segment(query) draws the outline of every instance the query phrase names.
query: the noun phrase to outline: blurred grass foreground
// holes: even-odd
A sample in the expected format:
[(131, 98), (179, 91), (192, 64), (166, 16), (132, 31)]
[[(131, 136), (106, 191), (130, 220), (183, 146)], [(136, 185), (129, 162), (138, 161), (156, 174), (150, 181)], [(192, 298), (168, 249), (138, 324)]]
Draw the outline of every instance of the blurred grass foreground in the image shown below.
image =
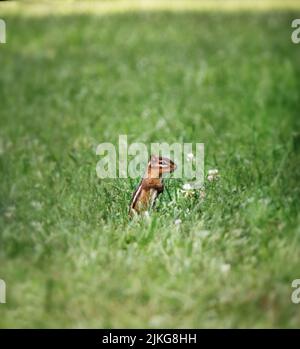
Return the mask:
[[(300, 327), (299, 305), (292, 303), (292, 280), (300, 278), (299, 261), (300, 236), (299, 195), (299, 158), (300, 46), (291, 42), (291, 20), (300, 17), (299, 1), (153, 1), (45, 2), (25, 1), (0, 3), (0, 18), (6, 21), (7, 44), (0, 44), (0, 194), (0, 278), (6, 282), (6, 304), (0, 304), (0, 327), (74, 328), (97, 327), (115, 328), (126, 327), (276, 327)], [(117, 142), (119, 134), (127, 134), (130, 142), (205, 142), (205, 171), (216, 167), (221, 175), (218, 181), (205, 183), (205, 191), (188, 196), (181, 192), (182, 182), (167, 183), (169, 195), (162, 194), (157, 209), (148, 220), (129, 222), (127, 216), (128, 203), (137, 181), (117, 180), (105, 181), (97, 178), (95, 148), (99, 142)]]

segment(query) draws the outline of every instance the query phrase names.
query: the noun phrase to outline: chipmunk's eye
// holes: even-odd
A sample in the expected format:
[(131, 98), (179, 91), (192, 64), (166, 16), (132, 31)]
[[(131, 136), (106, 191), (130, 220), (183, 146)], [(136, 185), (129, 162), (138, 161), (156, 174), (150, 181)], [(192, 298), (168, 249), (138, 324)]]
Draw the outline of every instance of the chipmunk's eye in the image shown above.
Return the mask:
[(169, 165), (167, 161), (163, 160), (159, 160), (159, 165), (162, 167), (168, 167)]

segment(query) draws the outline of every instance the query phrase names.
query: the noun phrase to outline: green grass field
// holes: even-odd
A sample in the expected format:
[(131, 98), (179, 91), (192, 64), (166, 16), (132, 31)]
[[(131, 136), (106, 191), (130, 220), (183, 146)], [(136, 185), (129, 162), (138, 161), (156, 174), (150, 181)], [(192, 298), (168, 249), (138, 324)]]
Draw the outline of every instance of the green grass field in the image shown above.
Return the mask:
[[(0, 327), (49, 328), (195, 327), (206, 328), (276, 327), (295, 328), (300, 326), (300, 306), (291, 302), (291, 281), (300, 277), (299, 253), (300, 249), (299, 183), (300, 149), (299, 117), (300, 97), (300, 46), (291, 42), (291, 20), (300, 17), (300, 11), (279, 11), (177, 12), (154, 11), (96, 14), (34, 16), (0, 12), (7, 24), (7, 43), (0, 47), (0, 276), (7, 284), (7, 304), (0, 304)], [(99, 180), (96, 175), (96, 145), (102, 142), (117, 142), (119, 134), (127, 134), (130, 142), (205, 142), (205, 171), (216, 167), (221, 175), (218, 181), (205, 183), (206, 197), (177, 195), (183, 181), (168, 181), (169, 196), (165, 192), (150, 219), (130, 222), (127, 217), (128, 204), (137, 180)], [(175, 226), (176, 218), (183, 221)]]

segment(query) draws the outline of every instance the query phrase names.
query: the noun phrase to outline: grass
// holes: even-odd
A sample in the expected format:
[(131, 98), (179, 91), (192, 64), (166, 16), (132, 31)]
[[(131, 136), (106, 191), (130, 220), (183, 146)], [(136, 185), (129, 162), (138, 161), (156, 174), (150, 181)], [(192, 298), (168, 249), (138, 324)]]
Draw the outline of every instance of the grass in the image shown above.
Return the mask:
[[(37, 16), (7, 15), (7, 44), (0, 46), (0, 121), (0, 276), (7, 283), (7, 304), (0, 304), (0, 327), (74, 328), (89, 327), (231, 327), (274, 327), (295, 328), (300, 326), (299, 306), (291, 302), (291, 281), (300, 277), (299, 262), (300, 237), (299, 196), (300, 136), (299, 132), (300, 46), (291, 43), (291, 20), (300, 16), (296, 12), (228, 13), (145, 12), (102, 15)], [(103, 181), (97, 178), (95, 169), (98, 158), (95, 153), (96, 144), (104, 141), (117, 142), (119, 134), (128, 134), (130, 142), (176, 141), (205, 142), (205, 169), (219, 168), (220, 181), (206, 183), (204, 200), (175, 194), (182, 183), (174, 181), (168, 183), (171, 200), (165, 192), (161, 197), (158, 208), (149, 221), (129, 222), (127, 216), (128, 203), (136, 182), (128, 180)], [(173, 224), (177, 218), (183, 220), (180, 226)]]

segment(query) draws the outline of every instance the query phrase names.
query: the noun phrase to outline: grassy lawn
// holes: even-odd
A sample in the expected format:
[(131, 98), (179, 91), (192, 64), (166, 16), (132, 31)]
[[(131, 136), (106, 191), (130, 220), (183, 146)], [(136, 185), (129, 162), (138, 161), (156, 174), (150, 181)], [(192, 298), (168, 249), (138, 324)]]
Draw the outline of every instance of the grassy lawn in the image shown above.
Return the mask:
[[(0, 47), (0, 276), (7, 284), (7, 304), (0, 304), (0, 327), (76, 328), (87, 327), (294, 327), (300, 327), (300, 306), (291, 302), (291, 281), (300, 277), (299, 253), (300, 249), (299, 181), (300, 151), (299, 115), (300, 99), (300, 46), (291, 42), (291, 22), (300, 12), (280, 11), (137, 12), (36, 16), (0, 13), (7, 23), (7, 43)], [(96, 145), (102, 142), (118, 142), (118, 134), (127, 134), (130, 142), (205, 142), (205, 171), (216, 167), (221, 175), (218, 181), (205, 183), (205, 198), (180, 194), (181, 181), (168, 181), (170, 197), (165, 192), (150, 220), (130, 222), (127, 216), (128, 204), (137, 180), (99, 180), (96, 175)], [(181, 219), (181, 225), (175, 225), (175, 219)]]

